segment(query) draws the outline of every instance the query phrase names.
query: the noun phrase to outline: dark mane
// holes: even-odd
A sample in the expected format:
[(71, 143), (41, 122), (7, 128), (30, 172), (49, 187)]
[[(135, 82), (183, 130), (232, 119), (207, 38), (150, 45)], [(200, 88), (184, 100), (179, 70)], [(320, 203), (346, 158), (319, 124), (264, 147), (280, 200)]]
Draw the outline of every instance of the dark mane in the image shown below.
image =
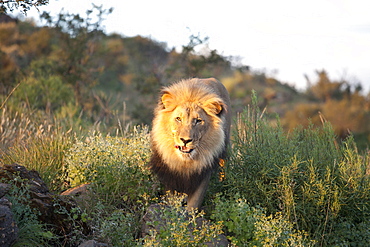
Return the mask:
[(200, 173), (194, 173), (189, 176), (185, 176), (181, 174), (171, 171), (168, 167), (164, 162), (157, 150), (152, 150), (152, 154), (151, 159), (149, 164), (151, 169), (158, 177), (160, 181), (164, 185), (166, 190), (175, 190), (180, 193), (193, 194), (200, 184), (205, 178), (208, 174), (217, 168), (219, 160), (218, 158), (214, 158), (212, 166), (202, 169)]

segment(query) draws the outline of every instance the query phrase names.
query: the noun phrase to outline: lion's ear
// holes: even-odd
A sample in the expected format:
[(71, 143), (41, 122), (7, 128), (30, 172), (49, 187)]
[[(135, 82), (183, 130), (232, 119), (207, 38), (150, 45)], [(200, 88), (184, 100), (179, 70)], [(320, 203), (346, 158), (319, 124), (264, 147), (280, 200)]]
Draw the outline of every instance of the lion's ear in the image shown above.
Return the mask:
[(171, 108), (171, 107), (173, 104), (173, 97), (170, 93), (166, 92), (165, 91), (161, 98), (162, 103), (165, 109), (167, 109)]
[(223, 111), (224, 108), (223, 105), (224, 105), (223, 103), (218, 101), (213, 101), (215, 102), (211, 102), (205, 105), (205, 110), (209, 113), (207, 114), (218, 115)]

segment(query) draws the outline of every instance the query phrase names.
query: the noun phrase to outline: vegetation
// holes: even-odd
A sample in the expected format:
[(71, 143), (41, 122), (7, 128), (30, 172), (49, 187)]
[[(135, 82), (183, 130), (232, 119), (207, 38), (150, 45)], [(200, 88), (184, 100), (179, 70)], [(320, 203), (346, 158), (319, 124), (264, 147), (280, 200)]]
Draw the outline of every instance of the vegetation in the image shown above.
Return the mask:
[[(306, 231), (319, 245), (362, 244), (368, 241), (370, 236), (367, 231), (358, 230), (369, 220), (369, 198), (370, 194), (369, 165), (370, 157), (369, 153), (363, 156), (359, 154), (352, 136), (348, 137), (344, 142), (338, 143), (330, 123), (324, 122), (321, 128), (315, 128), (311, 125), (307, 128), (298, 128), (286, 135), (279, 123), (275, 126), (270, 125), (260, 111), (252, 105), (250, 109), (240, 115), (235, 130), (230, 165), (225, 168), (226, 177), (223, 188), (227, 195), (240, 194), (241, 198), (245, 198), (249, 205), (256, 206), (262, 206), (269, 214), (281, 213), (300, 230)], [(338, 234), (344, 231), (343, 227), (350, 227), (346, 230), (358, 233), (361, 237)], [(251, 96), (255, 105), (257, 101), (255, 96)]]
[[(91, 19), (62, 12), (57, 20), (47, 14), (41, 15), (47, 26), (40, 27), (2, 15), (0, 25), (0, 163), (17, 163), (38, 171), (52, 192), (59, 193), (74, 186), (90, 183), (88, 195), (80, 206), (85, 220), (93, 231), (88, 237), (79, 232), (60, 241), (65, 246), (74, 246), (86, 239), (93, 239), (115, 246), (155, 245), (160, 246), (200, 246), (224, 233), (233, 246), (364, 246), (370, 241), (369, 223), (370, 205), (370, 153), (368, 149), (370, 137), (370, 100), (361, 89), (361, 85), (352, 85), (347, 81), (331, 81), (326, 71), (318, 71), (316, 81), (310, 83), (305, 92), (300, 92), (262, 72), (240, 67), (233, 67), (228, 59), (211, 50), (198, 55), (194, 48), (208, 44), (206, 39), (194, 35), (180, 53), (169, 49), (164, 44), (142, 37), (123, 37), (115, 34), (107, 35), (100, 30), (100, 21), (91, 24)], [(160, 198), (160, 184), (145, 166), (150, 156), (149, 133), (152, 111), (160, 87), (178, 79), (192, 76), (206, 77), (211, 76), (219, 78), (229, 90), (235, 115), (230, 157), (223, 169), (222, 182), (215, 176), (208, 192), (203, 212), (186, 212), (181, 205), (181, 199)], [(22, 190), (12, 189), (10, 193), (13, 212), (21, 233), (17, 247), (29, 242), (41, 246), (56, 245), (55, 234), (44, 225), (28, 207), (25, 186)], [(145, 237), (140, 235), (141, 219), (150, 205), (159, 201), (173, 206), (160, 208), (160, 213), (169, 219), (165, 222), (151, 221), (153, 225), (164, 224), (160, 230), (153, 230)], [(195, 220), (199, 215), (209, 219), (207, 227), (196, 228)], [(110, 12), (95, 6), (87, 15), (96, 13), (100, 18)]]
[[(161, 214), (166, 215), (169, 220), (160, 232), (153, 231), (144, 238), (140, 238), (140, 221), (148, 206), (154, 202), (158, 202), (159, 184), (145, 166), (150, 154), (148, 143), (148, 129), (137, 127), (122, 134), (112, 136), (98, 132), (88, 134), (84, 137), (79, 133), (63, 133), (64, 138), (52, 139), (59, 145), (51, 145), (47, 150), (42, 143), (35, 145), (35, 139), (40, 133), (36, 130), (30, 133), (31, 137), (2, 152), (1, 163), (15, 162), (23, 164), (40, 172), (54, 191), (60, 191), (55, 181), (63, 181), (67, 188), (87, 182), (91, 183), (91, 194), (83, 209), (88, 220), (95, 230), (91, 238), (100, 240), (115, 246), (145, 244), (149, 245), (170, 246), (199, 239), (205, 243), (223, 231), (232, 243), (238, 246), (269, 246), (360, 245), (368, 243), (370, 236), (368, 229), (370, 194), (369, 166), (370, 154), (362, 155), (358, 153), (353, 137), (348, 137), (342, 144), (337, 142), (332, 128), (329, 123), (324, 123), (321, 128), (298, 128), (292, 133), (286, 134), (279, 124), (274, 126), (270, 124), (267, 117), (261, 113), (257, 105), (258, 99), (252, 94), (253, 104), (239, 116), (234, 132), (230, 159), (225, 167), (225, 176), (222, 182), (212, 183), (206, 202), (206, 217), (211, 219), (211, 227), (191, 233), (197, 236), (192, 235), (186, 230), (196, 217), (205, 213), (195, 213), (189, 218), (186, 211), (179, 202), (168, 203), (176, 206), (163, 208)], [(44, 132), (42, 139), (46, 142), (59, 135), (56, 129), (51, 128), (49, 132)], [(52, 239), (53, 234), (42, 230), (42, 223), (33, 223), (40, 226), (33, 229), (47, 238)], [(36, 167), (32, 157), (49, 156), (49, 159), (40, 159)], [(15, 212), (23, 210), (20, 203), (13, 203)], [(77, 239), (70, 239), (69, 243), (76, 243)]]
[(229, 235), (232, 245), (239, 246), (313, 246), (315, 242), (314, 240), (309, 240), (307, 234), (303, 231), (298, 231), (294, 228), (294, 224), (286, 219), (283, 215), (279, 213), (272, 215), (266, 215), (263, 209), (259, 207), (252, 207), (238, 193), (229, 199), (230, 195), (226, 195), (227, 200), (223, 194), (218, 194), (214, 201), (215, 205), (215, 209), (211, 217), (211, 218), (217, 222), (222, 222), (225, 227), (226, 231)]
[(50, 1), (48, 0), (1, 0), (0, 3), (0, 13), (4, 13), (11, 12), (15, 9), (21, 9), (22, 12), (25, 13), (32, 7), (38, 8), (36, 7), (40, 6), (45, 5)]
[(149, 231), (148, 235), (144, 236), (143, 243), (144, 246), (204, 246), (208, 243), (217, 243), (219, 240), (219, 236), (222, 232), (222, 227), (221, 222), (211, 223), (204, 221), (199, 221), (199, 218), (204, 216), (204, 213), (193, 210), (189, 212), (181, 205), (186, 195), (174, 195), (176, 196), (167, 195), (161, 200), (167, 204), (167, 206), (162, 206), (156, 209), (154, 213), (160, 215), (160, 219), (155, 218), (146, 223), (152, 227)]
[[(52, 232), (48, 231), (45, 223), (39, 221), (37, 216), (41, 212), (34, 212), (30, 206), (29, 185), (18, 177), (14, 181), (11, 188), (8, 199), (12, 204), (12, 211), (14, 215), (15, 220), (19, 229), (19, 238), (13, 246), (15, 247), (20, 246), (49, 246), (52, 240), (54, 240), (54, 236)], [(15, 183), (21, 183), (21, 187), (15, 186)]]

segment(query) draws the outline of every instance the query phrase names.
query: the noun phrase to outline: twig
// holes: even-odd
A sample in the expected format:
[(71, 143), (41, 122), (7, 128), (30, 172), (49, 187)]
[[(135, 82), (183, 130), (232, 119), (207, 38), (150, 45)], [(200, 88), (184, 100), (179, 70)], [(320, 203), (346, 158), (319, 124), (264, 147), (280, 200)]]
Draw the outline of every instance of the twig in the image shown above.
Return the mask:
[(0, 110), (3, 108), (7, 101), (13, 93), (18, 87), (21, 83), (21, 82), (17, 84), (8, 95), (1, 105)]

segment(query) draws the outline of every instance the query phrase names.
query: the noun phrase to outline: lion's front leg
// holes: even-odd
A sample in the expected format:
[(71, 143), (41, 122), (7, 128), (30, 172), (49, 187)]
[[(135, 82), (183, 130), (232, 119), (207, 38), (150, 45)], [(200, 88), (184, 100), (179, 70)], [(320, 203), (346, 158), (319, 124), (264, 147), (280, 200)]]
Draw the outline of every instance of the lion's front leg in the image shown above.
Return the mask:
[(203, 178), (202, 182), (199, 185), (194, 192), (188, 195), (187, 202), (187, 207), (189, 210), (193, 208), (199, 208), (201, 205), (205, 196), (205, 193), (207, 189), (211, 176), (212, 171), (209, 171)]

